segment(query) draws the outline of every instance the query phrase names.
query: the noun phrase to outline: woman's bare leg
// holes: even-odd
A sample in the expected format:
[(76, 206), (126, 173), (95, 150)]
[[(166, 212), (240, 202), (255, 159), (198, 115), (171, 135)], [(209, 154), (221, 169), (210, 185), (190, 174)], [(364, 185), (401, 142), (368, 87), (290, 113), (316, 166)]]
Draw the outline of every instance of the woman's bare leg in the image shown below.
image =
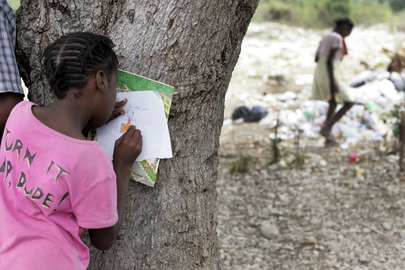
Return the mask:
[(327, 119), (324, 124), (320, 132), (321, 135), (325, 137), (329, 137), (331, 132), (332, 127), (354, 104), (353, 102), (346, 102), (340, 110), (335, 114), (333, 114), (328, 120), (329, 114), (329, 110)]
[(329, 137), (331, 131), (329, 128), (329, 130), (325, 128), (326, 125), (333, 117), (334, 116), (337, 105), (336, 101), (333, 97), (329, 102), (329, 106), (326, 118), (324, 122), (324, 124), (320, 132), (321, 135), (325, 137)]

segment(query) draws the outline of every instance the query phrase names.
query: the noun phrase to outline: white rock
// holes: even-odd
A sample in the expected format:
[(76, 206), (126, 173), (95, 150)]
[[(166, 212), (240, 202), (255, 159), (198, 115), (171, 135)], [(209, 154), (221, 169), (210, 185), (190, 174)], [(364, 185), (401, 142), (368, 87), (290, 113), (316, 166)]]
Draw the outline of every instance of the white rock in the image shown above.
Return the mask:
[(381, 226), (384, 230), (389, 231), (391, 230), (392, 226), (390, 223), (386, 222), (382, 222), (381, 225)]
[(262, 235), (263, 236), (269, 239), (273, 239), (279, 236), (279, 231), (278, 227), (272, 224), (262, 224), (260, 227), (260, 231)]
[(322, 221), (316, 217), (312, 217), (310, 221), (312, 223), (310, 224), (316, 225), (320, 225)]

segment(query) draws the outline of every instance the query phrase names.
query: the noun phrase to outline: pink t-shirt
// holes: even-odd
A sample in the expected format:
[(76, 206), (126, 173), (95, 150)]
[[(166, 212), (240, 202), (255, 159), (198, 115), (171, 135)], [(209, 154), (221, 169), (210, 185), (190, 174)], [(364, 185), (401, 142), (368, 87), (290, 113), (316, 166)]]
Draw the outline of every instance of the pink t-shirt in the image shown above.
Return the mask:
[(111, 161), (105, 151), (99, 146), (98, 142), (79, 140), (66, 136), (51, 129), (40, 122), (32, 113), (33, 102), (23, 101), (16, 106), (11, 113), (4, 131), (0, 152), (0, 269), (30, 269), (86, 269), (89, 262), (89, 250), (80, 238), (85, 228), (104, 228), (114, 225), (117, 221), (116, 178)]
[(334, 61), (335, 60), (340, 60), (343, 58), (344, 52), (344, 47), (342, 37), (341, 35), (335, 32), (329, 32), (323, 36), (320, 42), (319, 46), (317, 50), (317, 55), (322, 55), (327, 57), (328, 59), (331, 49), (338, 49), (335, 55)]

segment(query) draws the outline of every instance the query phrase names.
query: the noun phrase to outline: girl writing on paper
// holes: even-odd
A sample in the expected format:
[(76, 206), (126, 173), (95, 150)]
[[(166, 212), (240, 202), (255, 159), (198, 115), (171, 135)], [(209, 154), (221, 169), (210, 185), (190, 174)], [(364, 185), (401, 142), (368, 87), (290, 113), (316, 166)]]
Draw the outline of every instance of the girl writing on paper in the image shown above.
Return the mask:
[(86, 269), (89, 263), (89, 250), (80, 238), (84, 230), (88, 228), (92, 244), (98, 249), (105, 250), (112, 246), (116, 239), (122, 223), (127, 189), (132, 165), (142, 150), (142, 133), (133, 126), (116, 141), (112, 162), (97, 141), (87, 141), (83, 134), (83, 130), (91, 130), (104, 125), (112, 113), (115, 105), (118, 61), (113, 49), (113, 42), (108, 38), (90, 33), (74, 33), (62, 37), (46, 48), (43, 57), (47, 80), (56, 98), (52, 104), (46, 107), (40, 107), (28, 101), (21, 102), (12, 111), (5, 127), (0, 154), (0, 269)]

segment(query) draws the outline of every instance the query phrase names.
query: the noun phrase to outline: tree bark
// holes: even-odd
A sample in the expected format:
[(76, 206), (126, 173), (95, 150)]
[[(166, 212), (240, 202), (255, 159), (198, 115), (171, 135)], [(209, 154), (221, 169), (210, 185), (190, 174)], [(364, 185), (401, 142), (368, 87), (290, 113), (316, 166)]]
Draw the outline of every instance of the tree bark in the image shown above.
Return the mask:
[(152, 188), (136, 183), (131, 184), (127, 199), (125, 220), (118, 240), (111, 250), (102, 253), (91, 248), (91, 261), (89, 269), (221, 269), (217, 235), (216, 190), (219, 138), (223, 120), (225, 94), (240, 51), (241, 43), (259, 0), (211, 0), (201, 1), (179, 0), (140, 0), (136, 1), (120, 0), (81, 1), (77, 0), (23, 0), (17, 14), (18, 55), (22, 75), (29, 90), (29, 99), (41, 105), (49, 104), (53, 98), (44, 79), (43, 71), (40, 67), (40, 55), (47, 45), (63, 34), (78, 31), (88, 31), (109, 36), (114, 42), (122, 69), (172, 85), (175, 89), (169, 123), (174, 158), (161, 161), (156, 186)]

